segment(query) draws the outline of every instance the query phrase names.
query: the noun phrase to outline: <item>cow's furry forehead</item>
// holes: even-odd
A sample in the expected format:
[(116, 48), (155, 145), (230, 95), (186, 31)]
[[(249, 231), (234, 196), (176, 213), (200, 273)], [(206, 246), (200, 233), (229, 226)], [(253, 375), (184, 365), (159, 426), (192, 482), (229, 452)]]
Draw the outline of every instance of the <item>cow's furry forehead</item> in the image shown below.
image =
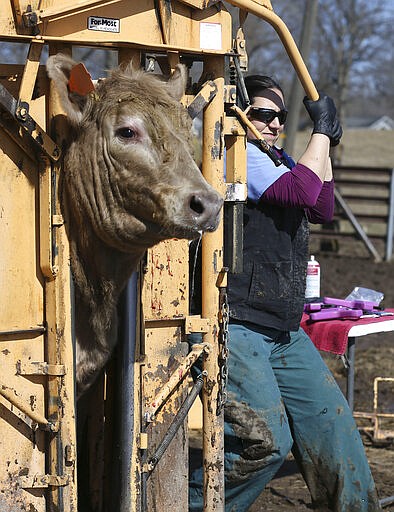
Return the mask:
[(130, 99), (139, 98), (146, 103), (162, 103), (180, 104), (177, 100), (171, 96), (170, 89), (171, 85), (158, 76), (151, 73), (147, 73), (141, 70), (134, 70), (130, 64), (124, 68), (119, 68), (112, 70), (107, 78), (99, 83), (97, 89), (98, 94), (101, 101), (107, 99), (112, 102), (115, 98), (118, 101)]
[(151, 136), (155, 139), (168, 136), (168, 132), (174, 132), (186, 139), (191, 139), (191, 120), (184, 106), (171, 95), (171, 82), (167, 83), (159, 76), (139, 70), (134, 70), (130, 64), (124, 68), (118, 68), (110, 72), (109, 76), (98, 84), (96, 89), (99, 101), (92, 105), (90, 116), (102, 118), (115, 111), (122, 105), (127, 105), (131, 114), (140, 116), (150, 121), (148, 126)]

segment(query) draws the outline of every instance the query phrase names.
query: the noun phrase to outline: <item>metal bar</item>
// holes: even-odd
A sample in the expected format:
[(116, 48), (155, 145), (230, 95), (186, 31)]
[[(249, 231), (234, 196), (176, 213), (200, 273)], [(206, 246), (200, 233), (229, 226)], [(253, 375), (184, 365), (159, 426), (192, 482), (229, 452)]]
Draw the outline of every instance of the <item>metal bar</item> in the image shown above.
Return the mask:
[[(204, 500), (203, 511), (220, 512), (224, 510), (224, 417), (223, 412), (216, 416), (216, 398), (219, 391), (218, 368), (219, 347), (218, 338), (218, 326), (219, 294), (216, 285), (217, 277), (223, 266), (223, 220), (218, 228), (217, 232), (204, 234), (202, 241), (202, 317), (211, 319), (209, 330), (203, 337), (203, 342), (210, 344), (211, 350), (203, 362), (203, 368), (208, 376), (204, 382), (202, 398), (203, 406), (203, 478)], [(203, 138), (202, 171), (204, 176), (211, 185), (224, 193), (223, 174), (224, 163), (223, 158), (222, 136), (220, 120), (223, 116), (224, 102), (224, 63), (221, 56), (207, 58), (204, 64), (204, 71), (214, 76), (218, 92), (204, 110), (203, 117)]]
[(26, 362), (18, 361), (16, 367), (17, 365), (17, 375), (41, 375), (60, 376), (64, 376), (66, 373), (66, 369), (64, 365), (51, 365), (45, 362)]
[[(240, 59), (239, 55), (234, 55), (233, 60), (236, 71), (238, 77), (238, 81), (240, 92), (241, 97), (243, 101), (243, 107), (245, 108), (249, 106), (250, 105), (250, 101), (243, 77), (243, 76), (240, 63)], [(245, 55), (246, 57), (246, 51), (245, 53), (244, 51)]]
[[(148, 51), (167, 52), (180, 52), (184, 54), (196, 55), (200, 59), (202, 54), (205, 56), (222, 56), (227, 55), (227, 50), (203, 50), (199, 47), (191, 47), (160, 44), (158, 43), (152, 44), (135, 42), (131, 42), (128, 40), (105, 41), (97, 37), (87, 41), (83, 40), (83, 45), (89, 47), (111, 48), (120, 49), (128, 49), (132, 48), (136, 50), (140, 50), (145, 53)], [(2, 34), (1, 38), (5, 41), (29, 43), (35, 36), (31, 36), (12, 34)], [(46, 43), (60, 44), (65, 42), (64, 38), (57, 36), (51, 36), (45, 35), (44, 39)], [(82, 41), (75, 36), (75, 39), (67, 37), (66, 44), (80, 46)]]
[(206, 107), (209, 102), (213, 99), (217, 92), (217, 88), (216, 83), (210, 80), (206, 82), (190, 104), (187, 107), (188, 112), (189, 116), (193, 119)]
[(231, 273), (237, 274), (243, 271), (243, 203), (231, 203), (224, 206), (225, 210), (224, 214), (225, 216), (225, 264), (228, 266)]
[(261, 134), (253, 124), (248, 118), (246, 114), (247, 114), (247, 109), (245, 112), (237, 106), (235, 105), (231, 107), (230, 106), (230, 110), (234, 112), (237, 116), (247, 127), (251, 131), (258, 141), (260, 145), (262, 150), (269, 156), (276, 166), (280, 166), (282, 162), (276, 153), (273, 149), (264, 139)]
[(203, 377), (205, 376), (204, 372), (199, 375), (190, 392), (182, 404), (172, 423), (169, 427), (162, 441), (156, 450), (154, 454), (149, 460), (146, 468), (149, 476), (152, 472), (163, 455), (177, 432), (184, 421), (191, 407), (201, 391), (203, 384)]
[(17, 101), (5, 87), (1, 84), (0, 85), (0, 106), (2, 106), (5, 111), (9, 113), (14, 117), (17, 109)]
[(378, 421), (381, 419), (381, 415), (378, 415), (378, 411), (379, 385), (380, 382), (394, 382), (394, 378), (388, 377), (375, 377), (374, 382), (374, 392), (373, 407), (374, 417), (375, 415), (374, 424), (374, 437), (375, 439), (379, 439), (379, 430), (380, 432), (379, 426), (380, 422)]
[[(60, 205), (54, 201), (57, 197), (56, 191), (60, 170), (55, 160), (52, 166), (48, 156), (42, 155), (39, 161), (40, 166), (38, 195), (39, 205), (39, 259), (40, 267), (45, 277), (44, 298), (45, 315), (48, 329), (45, 340), (45, 359), (49, 365), (59, 365), (63, 364), (67, 349), (58, 333), (59, 326), (64, 320), (60, 315), (66, 314), (62, 309), (64, 297), (62, 287), (63, 283), (58, 279), (58, 265), (54, 264), (59, 262), (60, 252), (62, 248), (57, 237), (57, 233), (52, 230), (52, 218), (59, 210)], [(62, 405), (64, 378), (50, 374), (46, 380), (47, 406), (47, 415), (52, 421), (59, 423), (63, 421), (64, 410)], [(58, 436), (53, 436), (47, 440), (47, 468), (51, 474), (64, 474), (68, 471), (64, 461), (63, 429)], [(64, 493), (62, 487), (50, 487), (47, 494), (48, 510), (63, 509)], [(51, 126), (51, 122), (59, 111), (58, 97), (54, 95), (53, 84), (50, 84), (50, 91), (48, 102), (47, 126)], [(69, 387), (66, 394), (72, 393)], [(44, 135), (54, 144), (47, 134)]]
[(22, 77), (19, 92), (19, 102), (29, 104), (32, 98), (40, 63), (40, 59), (44, 43), (43, 39), (33, 39), (30, 44), (29, 51)]
[(174, 371), (167, 382), (162, 387), (159, 393), (154, 398), (152, 402), (147, 407), (144, 416), (145, 419), (148, 423), (154, 421), (156, 412), (157, 412), (179, 384), (185, 377), (190, 369), (201, 354), (208, 349), (208, 344), (194, 344), (191, 350), (184, 360)]
[(157, 18), (158, 23), (162, 38), (163, 44), (167, 44), (169, 40), (169, 28), (171, 17), (171, 11), (168, 10), (172, 8), (170, 3), (166, 5), (164, 4), (163, 0), (156, 0), (154, 1)]
[(28, 334), (36, 333), (41, 334), (46, 332), (46, 328), (43, 326), (36, 326), (38, 327), (34, 327), (23, 329), (18, 329), (4, 330), (0, 331), (0, 336), (17, 335), (25, 334), (30, 335)]
[(18, 396), (16, 392), (13, 388), (6, 386), (0, 382), (0, 395), (6, 399), (14, 406), (45, 430), (48, 430), (53, 432), (57, 432), (57, 426), (49, 421), (49, 420), (42, 415), (35, 411), (32, 411), (28, 403)]
[[(8, 111), (3, 109), (1, 106), (1, 97), (0, 100), (0, 126), (5, 133), (11, 138), (28, 157), (29, 159), (34, 160), (37, 152), (37, 149), (35, 144), (25, 131), (21, 130), (19, 125)], [(0, 97), (1, 95), (1, 83), (0, 85)]]
[[(50, 278), (45, 279), (45, 315), (48, 331), (45, 337), (45, 361), (50, 365), (63, 365), (68, 370), (64, 376), (49, 375), (46, 379), (46, 414), (50, 421), (58, 421), (59, 431), (56, 436), (48, 436), (46, 447), (46, 464), (47, 472), (52, 475), (69, 475), (69, 484), (65, 487), (56, 487), (50, 486), (46, 495), (46, 509), (51, 510), (68, 510), (72, 512), (77, 511), (77, 491), (76, 430), (75, 372), (70, 370), (75, 367), (75, 348), (73, 340), (74, 319), (72, 313), (72, 287), (69, 263), (69, 242), (64, 224), (53, 230), (53, 262), (58, 268), (56, 279)], [(67, 134), (65, 116), (59, 115), (62, 111), (59, 97), (55, 92), (55, 85), (49, 82), (49, 92), (47, 100), (47, 109), (46, 126), (51, 128), (56, 136), (56, 143), (61, 147)], [(45, 222), (48, 227), (54, 220), (59, 221), (60, 207), (59, 177), (61, 172), (58, 162), (54, 162), (52, 169), (52, 208), (46, 207), (45, 213), (41, 210), (40, 215), (45, 214), (49, 217)], [(61, 52), (70, 54), (70, 49), (66, 46), (49, 47), (49, 54)]]
[(376, 262), (382, 261), (382, 259), (373, 245), (362, 227), (357, 220), (351, 209), (339, 191), (336, 189), (334, 190), (335, 198), (339, 204), (346, 214), (349, 220), (363, 241), (369, 251), (374, 257)]
[(54, 265), (53, 258), (52, 216), (52, 188), (53, 184), (52, 179), (52, 170), (49, 158), (43, 157), (40, 160), (39, 185), (39, 222), (40, 244), (40, 266), (43, 274), (46, 278), (53, 279), (56, 275), (59, 269)]
[[(317, 237), (324, 239), (328, 239), (347, 238), (353, 237), (354, 239), (354, 232), (350, 233), (351, 232), (326, 232), (322, 230), (319, 230), (311, 229), (311, 234)], [(369, 238), (374, 240), (385, 239), (385, 235), (370, 235)]]
[[(48, 331), (46, 336), (45, 351), (45, 358), (50, 365), (57, 365), (62, 364), (61, 353), (59, 349), (59, 339), (57, 335), (57, 323), (58, 309), (59, 305), (57, 299), (57, 279), (53, 279), (45, 278), (45, 313), (48, 326)], [(57, 424), (62, 420), (61, 395), (62, 378), (57, 376), (48, 376), (46, 380), (46, 391), (47, 413), (48, 417)], [(51, 474), (64, 474), (64, 460), (62, 450), (62, 435), (49, 437), (47, 445), (47, 464), (48, 469)], [(63, 494), (61, 488), (52, 485), (47, 492), (49, 510), (61, 509), (61, 505)], [(49, 211), (47, 213), (50, 220), (51, 216)], [(41, 222), (43, 213), (40, 212)]]
[[(142, 390), (141, 366), (137, 364), (139, 353), (138, 345), (140, 345), (141, 331), (143, 327), (140, 298), (139, 274), (137, 270), (129, 278), (124, 294), (124, 301), (120, 306), (124, 306), (123, 327), (122, 351), (122, 356), (119, 362), (121, 377), (119, 389), (120, 414), (120, 428), (119, 453), (120, 467), (119, 500), (117, 504), (120, 512), (129, 512), (134, 510), (143, 512), (143, 494), (146, 488), (144, 484), (144, 475), (141, 471), (142, 462), (146, 457), (146, 450), (139, 441), (142, 416), (141, 406), (142, 402)], [(141, 60), (141, 51), (129, 47), (118, 49), (118, 64), (132, 61), (139, 68)]]
[(376, 377), (374, 380), (373, 389), (374, 393), (373, 404), (373, 413), (361, 412), (354, 412), (353, 414), (355, 418), (369, 419), (372, 423), (374, 425), (370, 427), (359, 427), (363, 430), (367, 432), (367, 431), (372, 433), (372, 442), (384, 440), (388, 438), (392, 438), (394, 434), (394, 430), (380, 429), (380, 420), (385, 418), (390, 419), (394, 419), (394, 414), (390, 413), (379, 413), (378, 410), (378, 388), (380, 382), (394, 382), (394, 377)]
[(347, 356), (348, 358), (349, 366), (347, 370), (347, 381), (346, 396), (350, 410), (353, 411), (354, 405), (354, 388), (355, 366), (355, 345), (356, 337), (349, 337), (348, 340)]
[(30, 16), (35, 13), (36, 13), (39, 21), (42, 22), (48, 20), (52, 18), (59, 18), (70, 15), (79, 11), (83, 11), (91, 8), (95, 6), (104, 7), (116, 3), (118, 3), (122, 0), (84, 0), (76, 1), (74, 0), (71, 5), (65, 2), (57, 7), (53, 6), (23, 14)]
[(243, 204), (247, 198), (246, 171), (246, 133), (244, 127), (237, 118), (226, 116), (224, 125), (226, 150), (226, 192), (224, 210), (224, 230), (225, 228), (224, 238), (225, 248), (224, 246), (225, 264), (232, 273), (240, 273), (243, 269)]
[(386, 244), (386, 261), (390, 261), (392, 256), (393, 248), (393, 242), (394, 220), (394, 169), (391, 170), (390, 185), (389, 210), (388, 215), (387, 233)]
[(354, 412), (354, 416), (357, 417), (361, 418), (372, 419), (376, 417), (382, 418), (386, 418), (391, 419), (389, 418), (394, 418), (394, 414), (392, 413), (377, 413), (359, 412)]
[(22, 489), (32, 489), (54, 487), (61, 487), (69, 485), (69, 480), (70, 480), (68, 475), (32, 475), (34, 476), (21, 477), (17, 480)]
[(281, 18), (272, 10), (251, 0), (227, 0), (230, 4), (243, 10), (249, 12), (266, 21), (274, 28), (282, 42), (308, 97), (312, 100), (317, 100), (319, 96), (318, 92), (312, 80), (296, 44), (289, 30)]
[(138, 418), (139, 414), (135, 409), (135, 379), (138, 380), (139, 375), (135, 371), (135, 355), (137, 320), (138, 282), (138, 273), (134, 272), (128, 282), (124, 295), (124, 306), (125, 312), (123, 316), (123, 330), (122, 357), (120, 361), (121, 369), (120, 404), (121, 409), (120, 414), (121, 419), (120, 434), (120, 448), (119, 453), (121, 470), (120, 473), (120, 495), (119, 512), (128, 512), (134, 509), (133, 498), (136, 494), (133, 490), (133, 485), (137, 485), (133, 480), (133, 449), (135, 452), (135, 421), (134, 412)]
[(32, 117), (29, 115), (27, 106), (21, 105), (19, 103), (1, 83), (0, 85), (0, 106), (11, 115), (13, 119), (19, 126), (23, 128), (24, 132), (34, 144), (39, 150), (47, 155), (52, 161), (56, 161), (60, 158), (61, 150)]
[(22, 9), (21, 9), (19, 0), (10, 0), (10, 2), (15, 22), (16, 26), (20, 29), (24, 29), (23, 28)]

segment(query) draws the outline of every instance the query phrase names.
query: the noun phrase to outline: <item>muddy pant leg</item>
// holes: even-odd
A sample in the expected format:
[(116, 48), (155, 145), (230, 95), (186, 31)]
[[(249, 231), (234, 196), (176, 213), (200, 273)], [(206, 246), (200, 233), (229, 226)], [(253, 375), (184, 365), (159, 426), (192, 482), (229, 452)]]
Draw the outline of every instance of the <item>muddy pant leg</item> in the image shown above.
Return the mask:
[[(236, 324), (230, 324), (228, 401), (225, 407), (225, 476), (226, 512), (246, 512), (281, 466), (292, 445), (290, 429), (275, 377), (269, 362), (272, 339), (260, 333)], [(202, 511), (202, 471), (200, 467), (192, 473), (189, 490), (190, 512)]]
[[(225, 455), (226, 511), (237, 512), (247, 511), (279, 469), (283, 462), (293, 443), (285, 411), (276, 380), (269, 361), (273, 340), (269, 335), (238, 324), (230, 324), (230, 346), (228, 402), (225, 408)], [(276, 331), (272, 331), (273, 335), (277, 335)]]
[(293, 443), (287, 417), (274, 374), (269, 359), (277, 331), (260, 331), (237, 324), (230, 324), (228, 402), (225, 408), (225, 480), (226, 512), (246, 512), (280, 468)]
[(371, 512), (380, 510), (374, 484), (360, 436), (348, 405), (335, 380), (307, 335), (301, 330), (291, 333), (291, 342), (278, 346), (270, 357), (286, 408), (291, 426), (294, 442), (293, 451), (312, 496), (312, 500), (317, 508), (328, 509), (337, 512)]

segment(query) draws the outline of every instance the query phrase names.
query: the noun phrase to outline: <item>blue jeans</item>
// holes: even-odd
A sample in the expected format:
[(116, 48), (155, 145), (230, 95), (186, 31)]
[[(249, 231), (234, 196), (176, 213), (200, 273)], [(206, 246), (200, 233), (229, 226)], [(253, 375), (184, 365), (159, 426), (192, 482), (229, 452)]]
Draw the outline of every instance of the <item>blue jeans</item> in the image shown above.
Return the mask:
[[(231, 323), (229, 331), (229, 366), (228, 399), (225, 410), (225, 482), (226, 512), (246, 512), (280, 468), (289, 451), (292, 450), (300, 470), (308, 486), (314, 506), (338, 512), (370, 512), (380, 510), (374, 484), (358, 430), (346, 401), (334, 378), (311, 341), (302, 329), (294, 332), (283, 332), (250, 324)], [(189, 512), (198, 512), (202, 511), (202, 467), (192, 471), (189, 488)]]

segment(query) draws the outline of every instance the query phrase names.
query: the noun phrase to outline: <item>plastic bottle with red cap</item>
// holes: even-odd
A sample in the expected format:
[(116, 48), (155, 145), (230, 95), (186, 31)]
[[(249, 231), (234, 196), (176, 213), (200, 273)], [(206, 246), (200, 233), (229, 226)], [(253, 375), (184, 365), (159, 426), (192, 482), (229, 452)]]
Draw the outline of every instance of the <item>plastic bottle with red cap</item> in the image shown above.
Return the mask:
[(305, 294), (305, 298), (315, 298), (320, 297), (320, 263), (316, 260), (314, 255), (311, 255), (307, 265), (306, 289)]

